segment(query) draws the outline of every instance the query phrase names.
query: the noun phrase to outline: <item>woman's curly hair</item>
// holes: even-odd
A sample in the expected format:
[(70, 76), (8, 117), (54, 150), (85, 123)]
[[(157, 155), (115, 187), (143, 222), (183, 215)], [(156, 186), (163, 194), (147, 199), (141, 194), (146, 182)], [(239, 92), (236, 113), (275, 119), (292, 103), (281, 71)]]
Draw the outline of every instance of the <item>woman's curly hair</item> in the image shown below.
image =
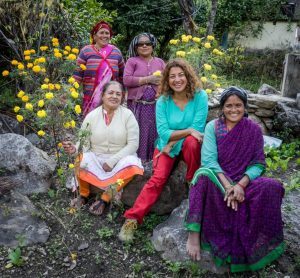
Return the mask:
[(163, 72), (162, 79), (158, 90), (160, 95), (164, 95), (166, 97), (173, 94), (174, 93), (172, 89), (170, 88), (169, 83), (169, 75), (171, 68), (176, 67), (178, 67), (182, 69), (187, 79), (187, 81), (186, 94), (188, 99), (193, 99), (194, 95), (197, 90), (198, 89), (202, 89), (202, 85), (194, 70), (190, 64), (186, 61), (182, 59), (173, 59), (168, 62)]

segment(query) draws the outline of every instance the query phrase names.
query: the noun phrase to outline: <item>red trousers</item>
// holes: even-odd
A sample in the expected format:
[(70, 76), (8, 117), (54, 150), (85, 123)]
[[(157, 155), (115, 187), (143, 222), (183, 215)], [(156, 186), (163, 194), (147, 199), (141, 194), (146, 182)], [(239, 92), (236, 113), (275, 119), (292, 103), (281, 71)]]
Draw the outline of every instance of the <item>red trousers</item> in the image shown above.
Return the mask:
[[(156, 155), (160, 152), (156, 148), (153, 155), (153, 174), (144, 186), (136, 200), (132, 208), (125, 212), (124, 217), (128, 219), (136, 219), (140, 225), (141, 224), (145, 215), (149, 212), (151, 208), (157, 200), (161, 193), (165, 184), (167, 181), (170, 175), (175, 162), (178, 157), (171, 158), (170, 156), (163, 154), (156, 158)], [(190, 181), (192, 179), (195, 172), (200, 166), (200, 143), (192, 136), (188, 136), (184, 141), (182, 148), (182, 157), (187, 165), (186, 181)]]

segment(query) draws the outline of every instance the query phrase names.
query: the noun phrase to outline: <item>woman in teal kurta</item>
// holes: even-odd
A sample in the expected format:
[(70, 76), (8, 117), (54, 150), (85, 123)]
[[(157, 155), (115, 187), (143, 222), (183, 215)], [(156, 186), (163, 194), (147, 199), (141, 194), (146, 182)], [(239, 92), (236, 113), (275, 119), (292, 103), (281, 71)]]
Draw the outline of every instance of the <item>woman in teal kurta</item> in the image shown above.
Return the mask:
[(200, 89), (200, 82), (197, 77), (192, 68), (185, 60), (175, 59), (168, 63), (164, 71), (161, 83), (161, 89), (162, 95), (157, 102), (156, 107), (156, 122), (158, 138), (153, 156), (153, 175), (144, 186), (132, 208), (126, 211), (124, 216), (127, 219), (120, 232), (119, 238), (124, 241), (132, 240), (134, 231), (137, 227), (137, 224), (141, 224), (145, 215), (149, 212), (151, 208), (159, 197), (170, 175), (176, 160), (181, 156), (187, 165), (186, 181), (191, 181), (195, 171), (199, 168), (200, 162), (200, 147), (202, 140), (202, 132), (204, 131), (208, 110), (208, 100), (206, 92)]

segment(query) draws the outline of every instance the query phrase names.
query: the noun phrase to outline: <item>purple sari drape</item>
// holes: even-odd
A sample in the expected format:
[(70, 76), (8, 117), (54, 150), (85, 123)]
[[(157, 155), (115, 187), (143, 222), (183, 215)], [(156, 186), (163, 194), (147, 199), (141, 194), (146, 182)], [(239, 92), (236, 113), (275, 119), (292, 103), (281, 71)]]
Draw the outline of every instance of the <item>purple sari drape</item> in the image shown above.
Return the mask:
[[(238, 204), (238, 212), (226, 206), (223, 195), (220, 190), (208, 175), (199, 175), (198, 180), (195, 185), (190, 188), (189, 209), (186, 220), (186, 227), (197, 224), (200, 228), (201, 248), (211, 251), (217, 265), (228, 263), (232, 272), (260, 269), (278, 257), (283, 251), (283, 226), (281, 216), (281, 204), (284, 193), (281, 183), (273, 179), (265, 177), (260, 177), (250, 182), (245, 191), (245, 201)], [(235, 183), (240, 180), (249, 166), (256, 164), (264, 164), (263, 137), (259, 126), (247, 118), (243, 118), (227, 135), (222, 132), (224, 124), (221, 119), (216, 121), (215, 125), (218, 151), (218, 161), (226, 176)]]

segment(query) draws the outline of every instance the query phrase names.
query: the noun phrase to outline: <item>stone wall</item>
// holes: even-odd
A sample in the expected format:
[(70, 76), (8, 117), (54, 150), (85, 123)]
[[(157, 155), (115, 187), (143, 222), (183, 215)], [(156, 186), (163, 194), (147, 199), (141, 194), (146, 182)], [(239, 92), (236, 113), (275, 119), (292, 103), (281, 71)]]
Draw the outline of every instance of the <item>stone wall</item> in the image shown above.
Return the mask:
[[(290, 128), (295, 134), (299, 136), (300, 132), (300, 107), (297, 107), (296, 99), (281, 96), (280, 93), (275, 90), (269, 86), (263, 85), (257, 94), (249, 93), (248, 96), (248, 108), (247, 110), (250, 118), (257, 122), (262, 128), (263, 134), (268, 135), (274, 130), (282, 129), (283, 127)], [(220, 93), (218, 93), (210, 98), (209, 105), (209, 110), (208, 121), (212, 120), (220, 115), (220, 110), (219, 101)]]

